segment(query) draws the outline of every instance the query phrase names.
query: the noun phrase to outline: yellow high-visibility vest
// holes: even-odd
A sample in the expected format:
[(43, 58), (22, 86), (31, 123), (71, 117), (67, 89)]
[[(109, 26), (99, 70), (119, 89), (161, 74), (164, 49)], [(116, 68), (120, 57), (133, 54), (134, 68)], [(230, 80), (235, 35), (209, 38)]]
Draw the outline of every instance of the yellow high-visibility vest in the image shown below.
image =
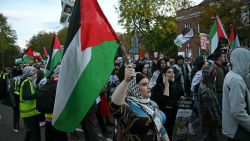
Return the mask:
[(20, 80), (18, 80), (14, 79), (14, 87), (13, 91), (15, 91), (13, 93), (17, 95), (21, 94), (20, 93), (19, 86)]
[(5, 80), (7, 77), (7, 73), (3, 72), (0, 73), (0, 78), (3, 78)]
[(29, 83), (32, 95), (36, 94), (35, 93), (35, 90), (33, 85), (31, 81), (32, 80), (27, 79), (23, 81), (20, 86), (20, 117), (25, 118), (25, 117), (29, 117), (39, 114), (38, 110), (36, 108), (36, 99), (30, 100), (23, 100), (23, 87), (25, 83)]

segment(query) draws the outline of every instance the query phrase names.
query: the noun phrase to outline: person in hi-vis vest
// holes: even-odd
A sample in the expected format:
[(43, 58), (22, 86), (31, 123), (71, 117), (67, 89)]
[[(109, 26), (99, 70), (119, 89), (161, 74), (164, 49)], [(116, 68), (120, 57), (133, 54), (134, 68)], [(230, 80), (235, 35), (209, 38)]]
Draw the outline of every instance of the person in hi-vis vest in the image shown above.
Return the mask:
[(12, 104), (13, 112), (13, 131), (15, 132), (19, 132), (19, 120), (20, 114), (19, 109), (21, 108), (19, 108), (20, 90), (20, 82), (22, 78), (22, 70), (20, 69), (14, 68), (12, 72), (12, 77), (13, 77), (10, 82), (11, 82), (10, 85), (11, 83), (10, 90), (10, 95)]
[(8, 83), (9, 79), (8, 74), (4, 68), (0, 68), (0, 100), (2, 100), (6, 98), (8, 93)]
[(23, 69), (23, 78), (20, 84), (20, 117), (23, 118), (24, 124), (27, 130), (26, 129), (25, 141), (40, 141), (41, 139), (39, 121), (39, 113), (37, 109), (36, 108), (36, 98), (35, 85), (34, 85), (36, 81), (36, 69), (32, 66), (28, 66)]

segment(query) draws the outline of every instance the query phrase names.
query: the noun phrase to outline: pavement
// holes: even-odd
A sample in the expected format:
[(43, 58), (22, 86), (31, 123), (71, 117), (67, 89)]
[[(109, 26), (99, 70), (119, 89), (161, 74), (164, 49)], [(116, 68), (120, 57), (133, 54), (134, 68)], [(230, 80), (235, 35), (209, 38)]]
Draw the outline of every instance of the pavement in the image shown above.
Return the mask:
[[(25, 133), (26, 130), (25, 129), (22, 118), (21, 120), (20, 118), (20, 128), (19, 132), (14, 132), (13, 129), (13, 112), (12, 108), (4, 105), (0, 104), (0, 141), (24, 141)], [(68, 137), (69, 141), (85, 141), (84, 137), (84, 133), (81, 129), (77, 129), (77, 133), (78, 139), (68, 133)], [(100, 140), (101, 141), (112, 141), (112, 139), (110, 138), (104, 138), (102, 135), (101, 131), (100, 130), (98, 135)], [(42, 140), (40, 141), (45, 141), (44, 136), (45, 136), (45, 132), (44, 127), (41, 127), (41, 136)]]

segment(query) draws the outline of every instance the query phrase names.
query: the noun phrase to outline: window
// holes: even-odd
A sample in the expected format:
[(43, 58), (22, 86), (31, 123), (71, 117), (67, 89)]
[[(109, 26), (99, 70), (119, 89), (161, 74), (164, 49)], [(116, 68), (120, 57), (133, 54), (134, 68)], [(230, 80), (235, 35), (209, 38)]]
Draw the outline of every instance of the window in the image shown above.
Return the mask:
[(186, 22), (184, 26), (186, 28), (191, 28), (191, 23), (190, 22)]

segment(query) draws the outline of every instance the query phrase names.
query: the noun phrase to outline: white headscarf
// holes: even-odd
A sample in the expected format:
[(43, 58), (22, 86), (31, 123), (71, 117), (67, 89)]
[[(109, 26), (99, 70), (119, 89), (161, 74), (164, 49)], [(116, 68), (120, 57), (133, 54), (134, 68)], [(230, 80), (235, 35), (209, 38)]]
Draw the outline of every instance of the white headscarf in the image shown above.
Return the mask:
[(23, 70), (23, 76), (25, 77), (29, 77), (33, 75), (37, 72), (36, 68), (32, 66), (26, 66)]
[(35, 87), (36, 87), (36, 80), (37, 78), (34, 74), (38, 73), (37, 72), (36, 68), (32, 66), (26, 66), (23, 70), (23, 77), (28, 77), (32, 82)]

